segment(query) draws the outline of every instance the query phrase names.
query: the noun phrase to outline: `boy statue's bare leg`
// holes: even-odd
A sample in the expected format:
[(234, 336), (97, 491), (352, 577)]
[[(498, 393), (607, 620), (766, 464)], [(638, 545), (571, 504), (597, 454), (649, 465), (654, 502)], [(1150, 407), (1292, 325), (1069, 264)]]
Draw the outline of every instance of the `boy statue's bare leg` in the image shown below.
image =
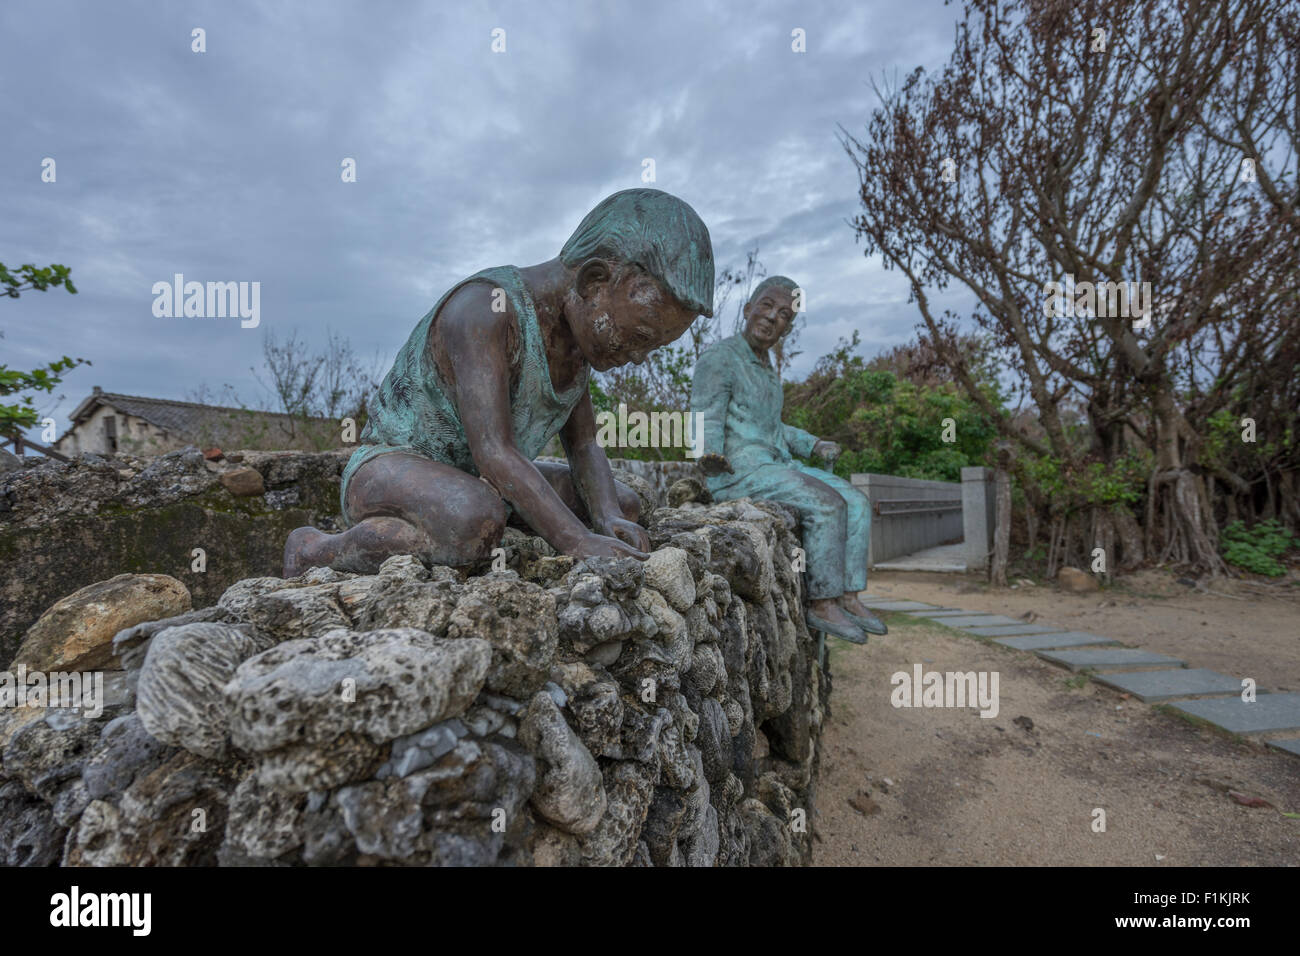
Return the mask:
[[(348, 512), (357, 522), (343, 533), (328, 534), (311, 527), (297, 528), (288, 536), (284, 556), (284, 577), (294, 577), (314, 566), (328, 566), (363, 573), (374, 573), (383, 560), (395, 554), (416, 554), (430, 563), (458, 566), (469, 565), (489, 557), (502, 538), (507, 513), (500, 497), (482, 480), (444, 464), (414, 455), (393, 452), (368, 461), (354, 474), (347, 491)], [(537, 463), (538, 470), (577, 517), (587, 522), (587, 510), (576, 490), (569, 467), (560, 463)], [(641, 505), (634, 491), (616, 481), (619, 505), (626, 519), (636, 521)]]
[(361, 573), (374, 573), (385, 559), (395, 554), (416, 554), (429, 563), (461, 567), (485, 559), (500, 542), (505, 525), (506, 511), (501, 498), (486, 482), (446, 464), (410, 454), (392, 453), (373, 458), (358, 469), (348, 485), (346, 505), (356, 524), (340, 534), (326, 534), (314, 528), (300, 528), (291, 533), (285, 547), (283, 576), (294, 577), (314, 566), (329, 566)]
[[(565, 505), (584, 523), (589, 523), (590, 519), (585, 503), (581, 500), (574, 482), (572, 471), (568, 465), (557, 462), (535, 462), (537, 469), (552, 487)], [(640, 512), (640, 500), (636, 493), (626, 485), (616, 480), (614, 484), (620, 509), (627, 520), (638, 521)]]

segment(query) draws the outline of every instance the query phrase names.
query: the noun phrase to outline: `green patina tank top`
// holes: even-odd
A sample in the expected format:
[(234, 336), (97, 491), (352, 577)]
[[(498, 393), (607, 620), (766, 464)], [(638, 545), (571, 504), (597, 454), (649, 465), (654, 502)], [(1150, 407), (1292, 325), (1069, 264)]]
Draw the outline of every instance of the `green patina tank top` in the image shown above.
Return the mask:
[(571, 387), (560, 394), (555, 391), (534, 305), (516, 266), (501, 266), (484, 270), (460, 282), (447, 291), (416, 326), (372, 400), (361, 441), (344, 470), (340, 493), (344, 516), (350, 525), (345, 502), (349, 480), (363, 464), (379, 455), (394, 452), (415, 454), (450, 465), (473, 475), (478, 475), (454, 398), (454, 391), (442, 378), (427, 350), (429, 332), (442, 306), (457, 289), (470, 282), (483, 282), (504, 290), (514, 310), (518, 327), (518, 353), (511, 357), (512, 379), (510, 400), (515, 447), (529, 459), (535, 458), (561, 429), (588, 388), (589, 367), (585, 368)]

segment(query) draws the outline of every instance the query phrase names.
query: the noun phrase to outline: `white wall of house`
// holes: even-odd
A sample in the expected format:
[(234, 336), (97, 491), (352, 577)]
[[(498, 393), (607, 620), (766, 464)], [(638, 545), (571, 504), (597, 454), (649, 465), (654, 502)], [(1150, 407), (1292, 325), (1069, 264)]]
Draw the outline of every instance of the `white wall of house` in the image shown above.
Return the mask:
[(102, 404), (95, 407), (88, 417), (73, 426), (54, 443), (55, 450), (70, 457), (86, 452), (103, 455), (119, 452), (140, 455), (153, 455), (183, 447), (185, 442), (141, 418), (121, 412), (106, 404)]

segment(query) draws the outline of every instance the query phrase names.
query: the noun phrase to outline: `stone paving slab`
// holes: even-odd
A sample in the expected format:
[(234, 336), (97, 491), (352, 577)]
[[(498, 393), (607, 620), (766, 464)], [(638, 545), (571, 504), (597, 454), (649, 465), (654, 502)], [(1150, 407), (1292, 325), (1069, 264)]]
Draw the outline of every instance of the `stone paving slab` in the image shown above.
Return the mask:
[(999, 615), (982, 615), (973, 614), (962, 616), (950, 616), (936, 619), (938, 623), (951, 627), (964, 628), (1021, 625), (1026, 622)]
[(1120, 647), (1091, 650), (1040, 650), (1036, 652), (1038, 656), (1055, 663), (1061, 664), (1073, 671), (1088, 669), (1101, 670), (1126, 670), (1182, 667), (1185, 662), (1169, 656), (1137, 649)]
[(1154, 701), (1210, 695), (1239, 695), (1241, 691), (1241, 681), (1231, 676), (1205, 669), (1182, 669), (1134, 672), (1118, 674), (1099, 675), (1094, 678), (1099, 683), (1125, 691), (1144, 701)]
[[(1197, 697), (1171, 706), (1237, 734), (1300, 730), (1300, 693), (1261, 694), (1254, 703), (1241, 702), (1239, 679), (1206, 669), (1188, 669), (1183, 661), (1166, 655), (1120, 646), (1118, 641), (1089, 633), (1021, 623), (1000, 615), (938, 607), (922, 602), (890, 599), (863, 593), (858, 598), (872, 610), (898, 612), (959, 628), (973, 635), (994, 638), (994, 642), (1016, 650), (1033, 651), (1041, 658), (1068, 667), (1071, 671), (1092, 670), (1104, 672), (1094, 678), (1100, 683), (1132, 694), (1145, 702)], [(1300, 757), (1300, 737), (1265, 741), (1271, 747)]]
[(1254, 702), (1243, 702), (1240, 697), (1196, 700), (1172, 705), (1176, 709), (1211, 722), (1228, 731), (1242, 734), (1259, 732), (1300, 730), (1300, 693), (1275, 693), (1271, 694), (1259, 694)]
[(971, 627), (962, 628), (966, 633), (983, 637), (1000, 637), (1056, 633), (1060, 633), (1062, 629), (1046, 626), (1024, 623), (1005, 626)]
[(937, 610), (936, 606), (921, 602), (909, 601), (875, 600), (864, 600), (863, 603), (869, 608), (874, 610), (895, 611), (924, 610)]
[(1015, 637), (995, 638), (994, 643), (1018, 650), (1030, 651), (1100, 645), (1117, 645), (1121, 643), (1113, 639), (1084, 632), (1068, 631)]

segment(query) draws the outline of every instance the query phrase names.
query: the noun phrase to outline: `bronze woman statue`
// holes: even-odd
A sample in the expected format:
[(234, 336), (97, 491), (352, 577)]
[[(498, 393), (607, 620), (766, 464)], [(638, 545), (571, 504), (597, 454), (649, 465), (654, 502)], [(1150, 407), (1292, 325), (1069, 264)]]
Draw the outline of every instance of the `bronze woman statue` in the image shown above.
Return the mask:
[(856, 596), (865, 589), (871, 513), (869, 500), (849, 482), (828, 472), (801, 464), (792, 457), (818, 455), (829, 460), (839, 455), (839, 446), (781, 422), (784, 394), (768, 353), (788, 331), (794, 318), (795, 282), (781, 275), (760, 282), (744, 309), (744, 332), (709, 347), (696, 364), (692, 389), (692, 412), (703, 415), (705, 440), (700, 466), (707, 473), (709, 490), (717, 501), (746, 497), (771, 499), (791, 506), (800, 514), (807, 562), (808, 625), (861, 644), (867, 641), (865, 632), (885, 635), (887, 628)]

